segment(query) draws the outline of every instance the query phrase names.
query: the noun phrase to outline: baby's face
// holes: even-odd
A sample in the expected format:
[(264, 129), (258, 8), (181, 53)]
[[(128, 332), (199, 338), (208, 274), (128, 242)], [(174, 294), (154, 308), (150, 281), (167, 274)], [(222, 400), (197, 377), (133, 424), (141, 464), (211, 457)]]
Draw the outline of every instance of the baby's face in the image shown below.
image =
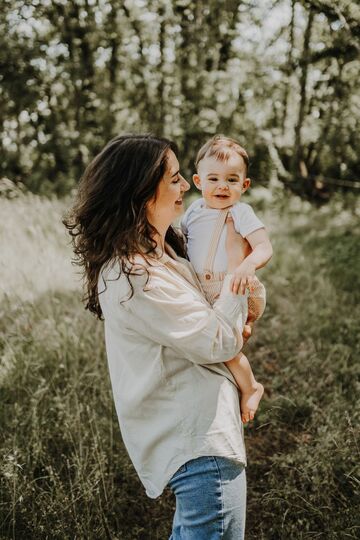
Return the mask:
[(246, 191), (250, 184), (250, 180), (246, 176), (246, 166), (242, 157), (233, 151), (227, 161), (221, 161), (212, 156), (206, 157), (200, 161), (198, 168), (198, 174), (193, 175), (193, 179), (195, 184), (201, 191), (207, 207), (217, 209), (223, 209), (231, 206), (240, 200), (242, 194)]

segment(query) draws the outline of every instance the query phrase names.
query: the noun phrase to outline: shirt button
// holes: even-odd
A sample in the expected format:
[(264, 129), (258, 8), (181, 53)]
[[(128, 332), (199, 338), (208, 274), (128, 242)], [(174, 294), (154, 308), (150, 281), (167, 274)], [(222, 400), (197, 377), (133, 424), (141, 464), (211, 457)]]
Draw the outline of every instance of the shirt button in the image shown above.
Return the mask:
[(206, 280), (210, 280), (211, 278), (211, 274), (207, 273), (206, 272), (205, 277)]

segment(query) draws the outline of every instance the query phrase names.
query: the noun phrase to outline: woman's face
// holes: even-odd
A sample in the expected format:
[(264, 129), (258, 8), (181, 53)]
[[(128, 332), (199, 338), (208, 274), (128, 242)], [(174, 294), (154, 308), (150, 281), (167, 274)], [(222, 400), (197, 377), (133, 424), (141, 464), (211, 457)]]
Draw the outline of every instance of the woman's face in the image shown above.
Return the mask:
[(183, 195), (190, 187), (189, 183), (182, 177), (179, 171), (179, 163), (173, 151), (169, 150), (167, 156), (167, 169), (157, 188), (156, 196), (148, 203), (147, 210), (147, 216), (149, 221), (160, 233), (165, 234), (167, 229), (174, 220), (183, 213)]

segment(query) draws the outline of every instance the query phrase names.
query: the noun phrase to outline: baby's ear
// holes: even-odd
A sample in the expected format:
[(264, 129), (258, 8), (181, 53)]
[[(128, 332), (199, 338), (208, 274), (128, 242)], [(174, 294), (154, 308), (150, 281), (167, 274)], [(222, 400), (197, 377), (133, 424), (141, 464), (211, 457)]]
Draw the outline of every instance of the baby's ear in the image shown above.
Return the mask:
[(250, 178), (245, 178), (244, 182), (243, 180), (242, 193), (244, 193), (250, 186), (251, 182)]
[(193, 178), (194, 185), (200, 190), (202, 189), (201, 182), (201, 180), (198, 174), (194, 174), (192, 178)]

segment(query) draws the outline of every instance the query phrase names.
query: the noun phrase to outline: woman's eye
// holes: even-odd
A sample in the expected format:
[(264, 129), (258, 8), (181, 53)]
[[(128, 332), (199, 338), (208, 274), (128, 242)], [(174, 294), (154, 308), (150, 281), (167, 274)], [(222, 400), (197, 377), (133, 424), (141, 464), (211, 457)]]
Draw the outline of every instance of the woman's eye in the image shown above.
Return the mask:
[(178, 177), (174, 180), (173, 181), (172, 183), (176, 184), (180, 182), (180, 177)]

